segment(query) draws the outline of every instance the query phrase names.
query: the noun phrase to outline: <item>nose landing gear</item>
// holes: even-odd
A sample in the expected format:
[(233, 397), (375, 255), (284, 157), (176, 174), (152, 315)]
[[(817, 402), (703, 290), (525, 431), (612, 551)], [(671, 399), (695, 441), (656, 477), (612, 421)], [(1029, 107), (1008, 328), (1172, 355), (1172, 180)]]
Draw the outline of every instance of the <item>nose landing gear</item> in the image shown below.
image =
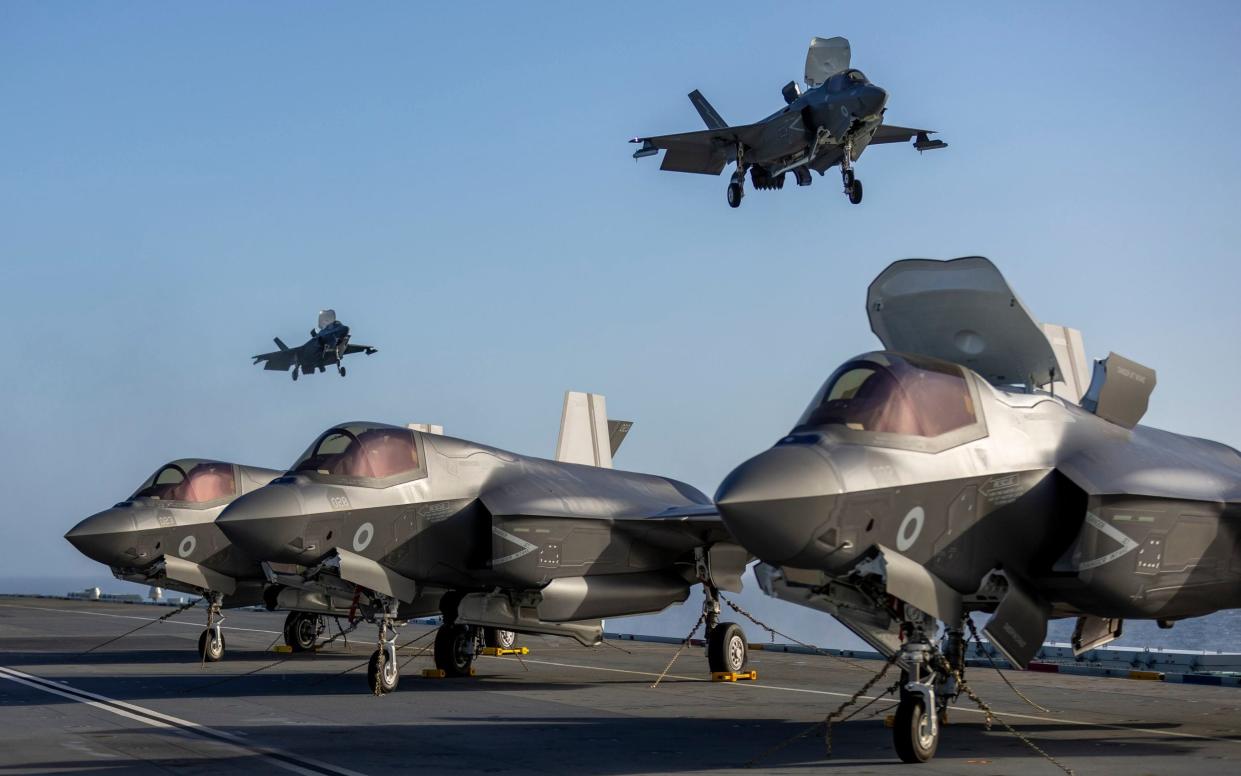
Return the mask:
[(222, 595), (218, 593), (210, 593), (207, 614), (207, 627), (201, 634), (198, 641), (199, 653), (204, 663), (211, 662), (217, 662), (223, 658), (225, 651), (225, 641), (220, 625), (224, 619), (221, 611)]
[(861, 181), (856, 178), (853, 169), (852, 141), (848, 141), (845, 145), (841, 162), (842, 179), (845, 193), (852, 204), (860, 204), (863, 197), (863, 191)]
[(381, 596), (380, 602), (383, 607), (383, 612), (380, 619), (377, 649), (371, 656), (368, 665), (367, 677), (369, 685), (375, 695), (382, 695), (395, 691), (399, 682), (399, 667), (396, 657), (396, 647), (397, 631), (395, 627), (396, 601)]

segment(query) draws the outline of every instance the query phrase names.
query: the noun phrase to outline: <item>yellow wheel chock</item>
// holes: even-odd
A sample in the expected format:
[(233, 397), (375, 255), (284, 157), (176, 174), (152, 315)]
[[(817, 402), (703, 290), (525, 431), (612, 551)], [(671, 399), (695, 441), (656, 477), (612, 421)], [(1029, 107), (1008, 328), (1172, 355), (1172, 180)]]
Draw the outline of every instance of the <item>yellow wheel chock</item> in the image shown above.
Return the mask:
[(746, 672), (713, 672), (711, 676), (713, 682), (757, 681), (758, 677), (757, 669)]

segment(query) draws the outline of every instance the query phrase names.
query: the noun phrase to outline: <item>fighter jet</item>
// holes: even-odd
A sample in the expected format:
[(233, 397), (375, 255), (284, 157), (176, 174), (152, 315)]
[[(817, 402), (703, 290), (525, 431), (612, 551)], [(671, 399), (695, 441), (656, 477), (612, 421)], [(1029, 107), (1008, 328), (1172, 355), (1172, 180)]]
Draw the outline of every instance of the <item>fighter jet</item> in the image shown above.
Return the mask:
[(919, 152), (947, 147), (944, 141), (929, 138), (935, 131), (882, 124), (888, 93), (870, 82), (861, 71), (850, 67), (850, 44), (844, 37), (815, 38), (811, 42), (806, 60), (804, 78), (807, 89), (804, 93), (794, 80), (782, 88), (786, 107), (755, 123), (729, 126), (697, 89), (688, 95), (708, 129), (668, 135), (634, 138), (630, 142), (643, 144), (634, 154), (635, 159), (654, 155), (666, 148), (661, 170), (719, 175), (729, 161), (737, 164), (727, 191), (728, 204), (734, 208), (741, 206), (747, 170), (756, 190), (782, 189), (786, 174), (791, 172), (800, 187), (812, 184), (811, 170), (823, 175), (830, 167), (840, 165), (845, 194), (853, 204), (860, 204), (863, 194), (862, 183), (854, 174), (854, 164), (869, 145), (915, 141), (913, 145)]
[(1163, 626), (1241, 604), (1241, 563), (1235, 526), (1241, 517), (1241, 453), (1223, 444), (1139, 425), (1156, 382), (1155, 371), (1114, 353), (1095, 363), (1089, 382), (1080, 333), (1062, 326), (1040, 326), (987, 258), (969, 257), (944, 262), (918, 259), (895, 262), (871, 284), (866, 300), (870, 325), (885, 349), (849, 359), (829, 377), (788, 435), (729, 474), (715, 496), (724, 521), (735, 537), (761, 560), (757, 574), (766, 593), (829, 613), (882, 653), (896, 657), (905, 674), (894, 730), (895, 749), (904, 762), (927, 761), (937, 749), (943, 714), (960, 689), (970, 612), (991, 612), (984, 632), (1015, 666), (1026, 667), (1044, 641), (1048, 618), (1077, 617), (1073, 646), (1078, 654), (1119, 637), (1124, 619), (1155, 619)]
[(493, 647), (490, 629), (571, 637), (586, 645), (601, 643), (603, 618), (653, 612), (685, 600), (692, 585), (702, 582), (707, 591), (708, 655), (712, 671), (741, 671), (746, 661), (746, 638), (737, 624), (720, 622), (717, 590), (736, 591), (749, 556), (731, 540), (709, 498), (689, 485), (668, 478), (611, 469), (612, 455), (628, 427), (624, 422), (607, 422), (603, 396), (570, 392), (566, 397), (556, 461), (520, 455), (476, 442), (378, 423), (344, 423), (321, 433), (282, 478), (231, 503), (216, 523), (231, 540), (255, 557), (307, 567), (305, 574), (270, 574), (273, 585), (283, 590), (324, 591), (355, 598), (360, 612), (380, 626), (379, 641), (369, 663), (368, 684), (377, 694), (395, 690), (399, 679), (394, 630), (410, 609), (437, 608), (444, 616), (433, 646), (436, 666), (448, 676), (467, 676), (484, 639)]
[(374, 346), (351, 344), (350, 328), (338, 320), (333, 309), (319, 311), (318, 328), (310, 330), (310, 339), (297, 348), (290, 348), (278, 337), (274, 338), (278, 351), (254, 356), (254, 364), (264, 363), (264, 370), (284, 371), (292, 367), (291, 376), (295, 382), (300, 374), (310, 374), (317, 370), (324, 373), (327, 366), (335, 364), (340, 377), (346, 376), (346, 369), (342, 362), (345, 355), (362, 352), (370, 356), (378, 351)]
[[(266, 603), (269, 608), (291, 609), (284, 626), (284, 641), (295, 651), (311, 650), (326, 629), (326, 616), (347, 617), (351, 601), (310, 595), (265, 596), (266, 578), (261, 562), (230, 543), (214, 522), (225, 506), (241, 494), (252, 492), (281, 475), (281, 471), (199, 458), (186, 458), (164, 464), (127, 499), (82, 520), (64, 537), (86, 556), (109, 567), (117, 579), (203, 596), (208, 602), (207, 627), (198, 639), (199, 652), (207, 663), (223, 659), (226, 644), (220, 628), (223, 609)], [(292, 573), (293, 566), (279, 568)]]

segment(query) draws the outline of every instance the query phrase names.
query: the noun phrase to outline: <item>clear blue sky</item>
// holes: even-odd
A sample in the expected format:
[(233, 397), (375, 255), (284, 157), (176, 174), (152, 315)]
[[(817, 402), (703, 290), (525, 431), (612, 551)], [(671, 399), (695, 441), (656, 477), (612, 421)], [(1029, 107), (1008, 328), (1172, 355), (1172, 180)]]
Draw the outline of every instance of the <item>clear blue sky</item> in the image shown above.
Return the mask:
[[(440, 422), (452, 433), (528, 454), (551, 454), (563, 389), (604, 391), (613, 415), (638, 421), (617, 464), (682, 478), (710, 493), (730, 467), (779, 438), (836, 364), (875, 345), (864, 315), (864, 287), (891, 259), (982, 254), (994, 258), (1039, 318), (1080, 327), (1092, 356), (1115, 350), (1160, 370), (1150, 423), (1239, 445), (1241, 233), (1241, 6), (1234, 3), (920, 3), (499, 3), (495, 4), (279, 3), (5, 3), (0, 6), (0, 280), (5, 316), (0, 464), (6, 483), (0, 522), (5, 576), (101, 573), (60, 537), (78, 519), (125, 496), (163, 460), (192, 454), (283, 468), (327, 425), (349, 419)], [(907, 147), (872, 148), (859, 164), (867, 200), (850, 207), (834, 173), (808, 188), (752, 193), (737, 212), (725, 206), (725, 178), (659, 173), (657, 160), (632, 161), (628, 137), (698, 128), (686, 92), (699, 87), (729, 121), (752, 121), (780, 105), (779, 87), (800, 74), (807, 41), (814, 35), (850, 37), (856, 65), (890, 92), (889, 122), (940, 129), (951, 148), (922, 156)], [(250, 355), (302, 337), (328, 305), (381, 353), (354, 361), (344, 381), (331, 373), (297, 382), (250, 366)]]

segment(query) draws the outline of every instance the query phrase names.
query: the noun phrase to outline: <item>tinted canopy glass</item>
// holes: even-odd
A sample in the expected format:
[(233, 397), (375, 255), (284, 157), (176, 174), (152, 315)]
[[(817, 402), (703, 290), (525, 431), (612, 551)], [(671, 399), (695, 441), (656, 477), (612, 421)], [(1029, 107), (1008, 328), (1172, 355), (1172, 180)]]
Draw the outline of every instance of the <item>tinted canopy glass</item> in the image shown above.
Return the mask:
[(828, 380), (798, 422), (798, 426), (841, 426), (851, 430), (920, 437), (935, 437), (978, 423), (972, 392), (961, 368), (949, 363), (927, 358), (883, 353), (855, 359), (840, 367)]
[(336, 477), (371, 480), (385, 479), (419, 472), (422, 468), (414, 431), (390, 426), (366, 426), (355, 424), (333, 428), (321, 436), (294, 465), (293, 471)]
[(130, 499), (150, 499), (200, 504), (233, 497), (237, 492), (233, 464), (208, 461), (176, 461), (161, 467)]

